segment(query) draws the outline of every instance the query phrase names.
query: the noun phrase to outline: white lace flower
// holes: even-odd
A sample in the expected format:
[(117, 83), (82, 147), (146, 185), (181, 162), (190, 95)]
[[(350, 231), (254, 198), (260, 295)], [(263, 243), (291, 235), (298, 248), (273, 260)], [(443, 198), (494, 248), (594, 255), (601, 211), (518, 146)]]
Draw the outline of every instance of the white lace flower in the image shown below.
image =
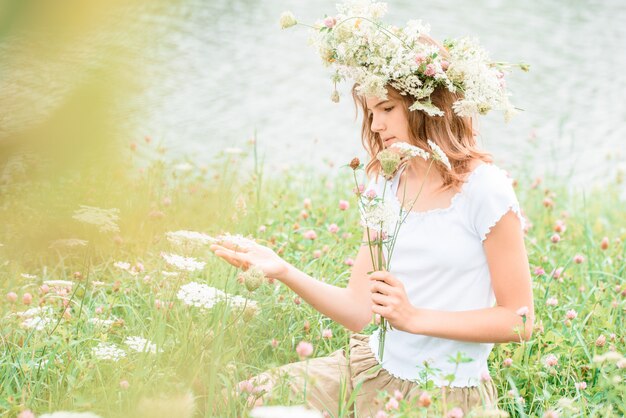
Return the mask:
[(182, 286), (177, 293), (177, 298), (187, 305), (206, 309), (210, 309), (217, 303), (223, 300), (226, 295), (223, 291), (207, 285), (195, 282), (191, 282)]
[(118, 347), (117, 345), (110, 343), (100, 342), (96, 347), (92, 348), (92, 352), (95, 357), (100, 360), (105, 360), (118, 361), (122, 358), (126, 357), (126, 352)]
[(114, 263), (114, 266), (118, 268), (126, 271), (130, 269), (130, 263), (126, 262), (119, 261)]
[(361, 200), (361, 225), (375, 231), (388, 233), (394, 230), (397, 224), (401, 220), (396, 210), (386, 201), (379, 199), (369, 201), (367, 200)]
[(39, 316), (33, 316), (25, 319), (21, 324), (22, 327), (28, 329), (33, 329), (37, 331), (40, 331), (46, 328), (50, 324), (54, 321), (53, 318), (48, 317), (44, 316), (43, 317)]
[(398, 149), (402, 157), (406, 158), (410, 158), (419, 157), (427, 161), (429, 157), (429, 153), (420, 148), (410, 144), (403, 142), (397, 142), (392, 144), (390, 148)]
[[(137, 352), (154, 354), (157, 352), (157, 348), (156, 344), (144, 338), (137, 336), (132, 336), (126, 338), (124, 342), (129, 348)], [(160, 349), (159, 352), (163, 352)]]
[(198, 261), (191, 257), (184, 257), (179, 255), (167, 253), (161, 253), (162, 256), (168, 264), (180, 270), (189, 271), (191, 272), (204, 269), (206, 263)]
[(119, 209), (114, 208), (110, 209), (104, 209), (96, 207), (81, 205), (79, 209), (74, 212), (73, 218), (81, 222), (94, 225), (102, 232), (118, 232), (119, 228), (117, 224), (119, 217)]
[(172, 244), (179, 246), (199, 246), (209, 244), (217, 241), (216, 239), (206, 234), (194, 231), (182, 230), (177, 231), (169, 232), (165, 233), (167, 238)]
[(431, 148), (433, 152), (433, 156), (436, 160), (441, 162), (443, 164), (449, 169), (447, 170), (452, 170), (452, 168), (447, 156), (439, 146), (431, 140), (429, 138), (428, 143)]
[(74, 283), (75, 282), (64, 280), (47, 280), (43, 281), (43, 283), (51, 287), (56, 288), (69, 288), (73, 287)]
[(117, 318), (111, 319), (105, 319), (97, 318), (93, 317), (95, 318), (90, 318), (88, 319), (88, 323), (94, 324), (94, 325), (102, 327), (109, 327), (113, 325), (117, 320)]

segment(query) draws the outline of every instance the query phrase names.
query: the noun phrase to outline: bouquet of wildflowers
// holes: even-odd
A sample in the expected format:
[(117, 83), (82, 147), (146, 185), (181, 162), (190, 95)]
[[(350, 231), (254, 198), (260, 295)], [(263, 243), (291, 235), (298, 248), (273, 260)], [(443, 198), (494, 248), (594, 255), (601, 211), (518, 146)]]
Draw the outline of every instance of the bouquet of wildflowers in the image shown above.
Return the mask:
[[(441, 162), (447, 169), (451, 169), (450, 163), (441, 149), (433, 142), (428, 140), (432, 152), (427, 152), (420, 148), (406, 143), (394, 143), (391, 147), (380, 152), (376, 157), (380, 163), (384, 179), (383, 196), (378, 196), (375, 190), (363, 190), (359, 187), (355, 172), (362, 166), (357, 158), (353, 159), (350, 165), (354, 172), (354, 178), (356, 185), (355, 191), (357, 196), (362, 225), (366, 228), (369, 250), (374, 271), (389, 271), (396, 241), (400, 228), (420, 195), (423, 185), (434, 162)], [(385, 199), (388, 182), (392, 180), (399, 171), (413, 159), (418, 157), (430, 162), (424, 179), (417, 195), (412, 201), (405, 202), (406, 192), (406, 182), (404, 185), (404, 189), (399, 212), (390, 205), (389, 199)], [(383, 360), (385, 338), (388, 323), (385, 318), (381, 318), (379, 326), (379, 348), (378, 356), (381, 361)], [(408, 204), (409, 208), (405, 210), (405, 204)], [(387, 258), (384, 254), (385, 249), (387, 253)]]

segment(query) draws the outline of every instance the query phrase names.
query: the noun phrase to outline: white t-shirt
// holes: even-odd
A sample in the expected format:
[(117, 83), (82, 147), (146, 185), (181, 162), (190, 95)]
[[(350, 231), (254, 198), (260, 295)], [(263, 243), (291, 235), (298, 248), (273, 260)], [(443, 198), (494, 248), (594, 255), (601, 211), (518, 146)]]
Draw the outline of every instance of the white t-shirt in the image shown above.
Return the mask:
[[(453, 196), (450, 207), (422, 212), (411, 211), (398, 233), (389, 271), (403, 283), (409, 299), (414, 307), (448, 311), (463, 311), (494, 307), (495, 299), (485, 253), (482, 244), (490, 230), (509, 209), (519, 216), (523, 228), (524, 220), (510, 179), (504, 171), (494, 165), (484, 163), (477, 166), (469, 176), (459, 192)], [(448, 384), (443, 376), (455, 374), (451, 386), (478, 386), (482, 373), (488, 373), (487, 360), (494, 344), (463, 342), (387, 329), (382, 367), (395, 377), (415, 381), (424, 381), (424, 362), (428, 363), (430, 369), (440, 369), (434, 373), (430, 372), (426, 378), (440, 386)], [(401, 172), (386, 184), (385, 201), (399, 212), (400, 203), (396, 195)], [(374, 189), (381, 197), (386, 183), (382, 176), (378, 176), (378, 181), (372, 180), (366, 189)], [(378, 329), (370, 338), (369, 345), (378, 360)], [(455, 357), (460, 352), (473, 361), (456, 364), (448, 361), (450, 357)]]

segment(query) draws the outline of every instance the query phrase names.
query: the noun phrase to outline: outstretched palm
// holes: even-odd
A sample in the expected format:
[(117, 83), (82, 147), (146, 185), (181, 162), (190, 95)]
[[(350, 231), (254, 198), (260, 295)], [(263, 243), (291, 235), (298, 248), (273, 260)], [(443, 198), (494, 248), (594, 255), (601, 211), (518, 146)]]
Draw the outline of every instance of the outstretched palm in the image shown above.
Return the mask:
[(279, 279), (286, 271), (288, 264), (270, 248), (259, 244), (251, 240), (245, 240), (243, 245), (234, 243), (229, 241), (220, 241), (219, 244), (213, 244), (209, 247), (216, 255), (236, 267), (246, 270), (252, 266), (260, 268), (267, 277)]

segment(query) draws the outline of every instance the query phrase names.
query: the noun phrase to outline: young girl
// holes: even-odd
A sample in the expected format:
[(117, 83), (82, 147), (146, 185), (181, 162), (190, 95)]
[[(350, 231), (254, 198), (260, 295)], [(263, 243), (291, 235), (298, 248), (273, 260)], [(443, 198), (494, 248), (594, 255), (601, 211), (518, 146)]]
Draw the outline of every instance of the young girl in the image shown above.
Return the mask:
[[(307, 384), (307, 400), (311, 406), (337, 417), (343, 404), (356, 391), (355, 409), (358, 417), (374, 416), (383, 407), (374, 401), (379, 390), (407, 398), (419, 397), (426, 380), (440, 386), (449, 410), (456, 407), (466, 413), (475, 407), (496, 408), (497, 396), (486, 362), (494, 343), (527, 340), (531, 336), (534, 313), (529, 269), (523, 236), (523, 218), (510, 180), (504, 171), (492, 164), (490, 155), (478, 149), (470, 109), (477, 89), (498, 88), (505, 97), (502, 76), (487, 65), (468, 67), (468, 59), (487, 56), (477, 47), (470, 49), (467, 43), (438, 45), (427, 35), (425, 26), (411, 21), (405, 30), (385, 26), (379, 21), (385, 9), (379, 2), (363, 6), (339, 5), (339, 14), (323, 21), (317, 45), (324, 60), (339, 67), (336, 80), (349, 74), (356, 80), (352, 95), (364, 114), (362, 133), (364, 146), (372, 159), (365, 169), (372, 179), (368, 186), (400, 212), (403, 201), (408, 214), (398, 233), (390, 271), (373, 271), (366, 230), (345, 289), (316, 280), (282, 259), (270, 249), (255, 243), (243, 249), (225, 242), (211, 247), (215, 254), (238, 268), (259, 267), (267, 276), (281, 281), (317, 310), (354, 332), (347, 351), (340, 350), (327, 357), (286, 365), (256, 377), (256, 382), (271, 384), (286, 376), (294, 391), (301, 393)], [(384, 182), (376, 155), (396, 143), (405, 143), (430, 151), (429, 140), (442, 149), (450, 163), (450, 169), (439, 161), (428, 171), (429, 161), (415, 157), (388, 182)], [(372, 321), (373, 314), (381, 315), (391, 326), (386, 335), (382, 362), (378, 355), (378, 333), (369, 336), (357, 334)], [(479, 113), (509, 102), (492, 94), (478, 104)], [(387, 56), (377, 70), (374, 58)], [(385, 74), (382, 66), (393, 67), (393, 59), (399, 63)], [(365, 44), (370, 54), (359, 60)], [(429, 401), (425, 398), (418, 401), (425, 407)], [(413, 206), (406, 205), (419, 195)]]

